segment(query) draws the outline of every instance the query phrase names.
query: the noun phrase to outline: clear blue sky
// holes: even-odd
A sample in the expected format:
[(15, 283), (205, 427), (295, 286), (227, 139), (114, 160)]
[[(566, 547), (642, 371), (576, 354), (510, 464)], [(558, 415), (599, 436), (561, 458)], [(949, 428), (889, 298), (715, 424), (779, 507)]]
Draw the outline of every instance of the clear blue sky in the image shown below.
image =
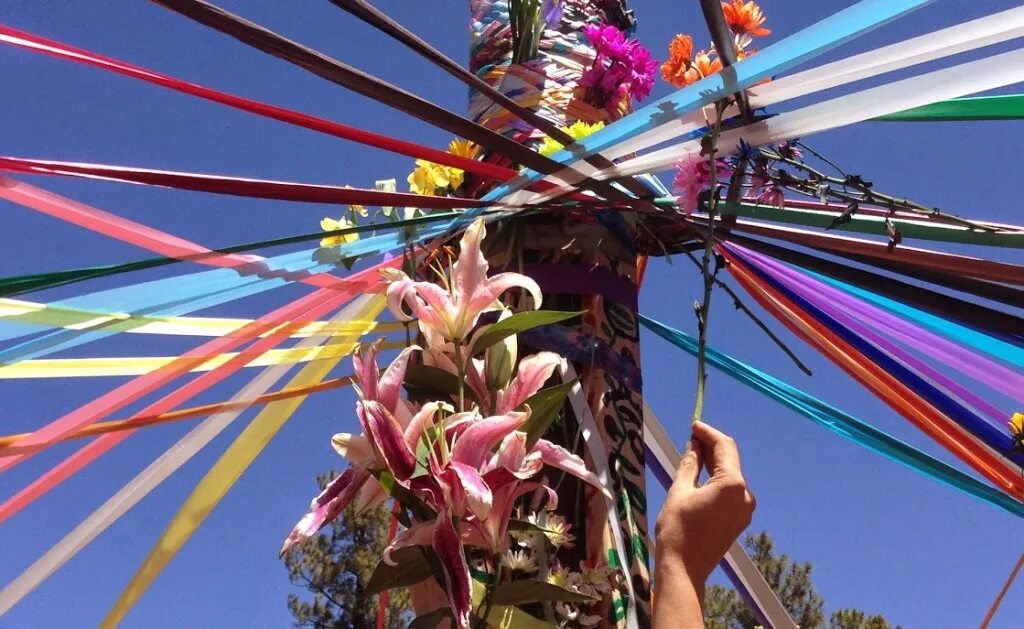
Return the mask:
[[(883, 613), (906, 628), (976, 626), (1021, 549), (1019, 521), (869, 453), (713, 373), (707, 412), (709, 421), (736, 435), (759, 507), (751, 530), (770, 530), (782, 552), (815, 563), (814, 581), (831, 609), (846, 606)], [(258, 118), (95, 70), (2, 47), (0, 153), (369, 187), (375, 178), (405, 177), (411, 160)], [(314, 493), (314, 475), (338, 463), (327, 441), (333, 432), (356, 428), (349, 394), (323, 394), (306, 403), (124, 621), (126, 627), (287, 627), (287, 574), (275, 557), (281, 540)], [(438, 147), (450, 137), (185, 20), (147, 2), (5, 2), (4, 23), (204, 84)], [(868, 124), (809, 139), (811, 144), (884, 189), (972, 217), (1019, 223), (1019, 123)], [(191, 488), (240, 429), (240, 422), (0, 621), (2, 627), (64, 627), (96, 625)], [(110, 183), (34, 178), (38, 185), (213, 247), (309, 231), (336, 208), (169, 191)], [(466, 106), (463, 86), (325, 2), (223, 1), (224, 6), (459, 112)], [(0, 582), (7, 583), (189, 428), (182, 424), (145, 430), (0, 528)], [(816, 375), (803, 377), (750, 325), (719, 299), (711, 330), (712, 343), (948, 460), (905, 422), (789, 335)], [(1, 202), (0, 276), (138, 259), (147, 253)], [(0, 382), (0, 425), (5, 433), (36, 428), (117, 385), (123, 379)], [(646, 397), (682, 444), (692, 399), (693, 361), (655, 338), (643, 338)], [(1017, 0), (942, 0), (828, 55), (829, 60), (1019, 4)], [(465, 2), (378, 1), (379, 6), (458, 60), (467, 49)], [(691, 300), (699, 294), (697, 278), (685, 260), (672, 265), (652, 263), (642, 297), (642, 309), (657, 319), (693, 331)], [(634, 1), (640, 37), (659, 57), (676, 31), (706, 39), (696, 2)], [(852, 3), (803, 0), (765, 0), (773, 41)], [(88, 345), (66, 355), (175, 355), (188, 347), (183, 340), (132, 336)], [(7, 497), (72, 451), (61, 446), (2, 476), (0, 497)], [(256, 316), (304, 292), (286, 288), (210, 311), (217, 315)], [(181, 267), (43, 293), (46, 300), (192, 269)], [(1024, 612), (1024, 584), (1016, 585), (994, 626), (1011, 628)], [(198, 403), (225, 399), (255, 372), (250, 370), (202, 396)], [(652, 483), (649, 496), (653, 513), (664, 496)]]

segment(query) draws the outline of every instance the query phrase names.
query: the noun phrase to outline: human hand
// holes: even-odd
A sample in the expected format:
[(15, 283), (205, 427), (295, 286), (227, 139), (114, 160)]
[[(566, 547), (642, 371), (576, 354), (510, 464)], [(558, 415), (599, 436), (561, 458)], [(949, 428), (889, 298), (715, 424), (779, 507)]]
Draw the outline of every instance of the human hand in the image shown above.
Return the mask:
[[(755, 499), (747, 487), (741, 471), (739, 454), (735, 441), (730, 437), (702, 422), (695, 422), (692, 428), (693, 436), (682, 457), (676, 475), (656, 524), (656, 562), (678, 576), (685, 575), (692, 583), (698, 598), (703, 599), (704, 583), (730, 546), (750, 523), (755, 506)], [(702, 463), (711, 475), (702, 486), (699, 482)]]

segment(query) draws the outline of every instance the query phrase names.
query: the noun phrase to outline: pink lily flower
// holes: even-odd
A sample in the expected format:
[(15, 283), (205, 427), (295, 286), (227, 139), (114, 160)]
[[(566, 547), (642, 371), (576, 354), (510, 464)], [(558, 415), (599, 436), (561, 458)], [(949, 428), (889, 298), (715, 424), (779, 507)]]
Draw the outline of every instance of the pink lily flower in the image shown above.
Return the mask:
[[(541, 306), (542, 297), (539, 287), (534, 280), (524, 275), (510, 272), (487, 277), (489, 266), (481, 251), (481, 244), (486, 232), (482, 219), (478, 219), (468, 227), (461, 240), (458, 260), (453, 266), (447, 289), (431, 282), (416, 282), (397, 269), (381, 270), (390, 283), (387, 290), (389, 308), (398, 319), (408, 321), (415, 317), (419, 319), (421, 329), (428, 328), (455, 342), (465, 340), (478, 321), (480, 314), (502, 307), (496, 299), (510, 288), (519, 287), (532, 294), (534, 308)], [(402, 306), (403, 302), (408, 307), (413, 316), (406, 313)]]
[(431, 474), (413, 479), (411, 486), (441, 515), (434, 521), (415, 524), (398, 536), (385, 553), (385, 562), (396, 548), (411, 545), (430, 545), (441, 561), (454, 619), (458, 622), (468, 618), (470, 604), (466, 587), (470, 578), (463, 547), (467, 544), (484, 548), (492, 555), (504, 553), (509, 547), (508, 527), (517, 498), (540, 489), (548, 494), (547, 509), (557, 508), (557, 494), (546, 484), (528, 481), (547, 465), (574, 475), (608, 494), (596, 475), (587, 469), (583, 460), (559, 446), (541, 438), (530, 450), (526, 448), (527, 435), (519, 429), (529, 417), (529, 412), (511, 412), (484, 418), (475, 413), (466, 413), (453, 422), (446, 422), (446, 442), (450, 441), (448, 461), (439, 460), (432, 450)]
[(282, 548), (282, 554), (296, 543), (303, 543), (336, 518), (353, 502), (361, 510), (380, 503), (388, 496), (370, 472), (387, 468), (398, 478), (402, 473), (407, 479), (415, 464), (413, 453), (426, 425), (432, 422), (440, 408), (439, 403), (428, 403), (413, 414), (407, 402), (399, 397), (410, 355), (417, 347), (405, 348), (383, 373), (379, 374), (376, 358), (381, 342), (374, 342), (364, 356), (354, 355), (353, 362), (356, 377), (364, 399), (357, 403), (357, 414), (364, 429), (364, 435), (338, 434), (331, 439), (336, 451), (350, 462), (350, 467), (330, 483), (311, 503), (309, 512), (300, 520), (287, 537)]

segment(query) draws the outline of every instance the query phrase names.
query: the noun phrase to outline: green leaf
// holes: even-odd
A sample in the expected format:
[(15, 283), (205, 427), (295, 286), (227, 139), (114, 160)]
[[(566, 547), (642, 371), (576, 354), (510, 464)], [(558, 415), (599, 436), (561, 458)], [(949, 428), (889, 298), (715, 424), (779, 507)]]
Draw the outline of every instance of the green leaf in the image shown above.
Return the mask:
[(447, 607), (442, 607), (428, 613), (416, 617), (407, 627), (407, 629), (436, 629), (443, 619), (450, 617), (450, 609)]
[[(459, 380), (456, 375), (436, 367), (420, 364), (410, 364), (407, 368), (404, 383), (406, 388), (411, 394), (418, 393), (430, 400), (444, 399), (458, 394)], [(467, 399), (477, 400), (471, 388), (466, 386), (463, 391)]]
[(493, 598), (494, 604), (505, 605), (515, 605), (527, 603), (564, 601), (569, 602), (593, 602), (599, 599), (581, 593), (572, 591), (553, 584), (533, 579), (515, 581), (498, 585), (494, 591)]
[(557, 417), (562, 410), (567, 397), (578, 381), (574, 380), (541, 390), (529, 398), (521, 405), (520, 409), (529, 406), (531, 410), (531, 415), (521, 430), (527, 433), (527, 448), (531, 447), (541, 438)]
[[(486, 618), (488, 627), (500, 629), (551, 629), (549, 624), (515, 607), (495, 604)], [(481, 605), (486, 594), (486, 586), (475, 579), (472, 582), (472, 603), (478, 614), (482, 612)]]
[(436, 517), (436, 513), (429, 507), (415, 494), (407, 488), (400, 484), (388, 470), (376, 470), (371, 472), (381, 485), (384, 490), (401, 505), (411, 510), (414, 517), (420, 521), (427, 521)]
[(493, 345), (510, 336), (535, 327), (556, 323), (582, 315), (582, 311), (576, 312), (537, 310), (517, 313), (492, 325), (478, 337), (471, 351), (471, 355), (476, 355)]
[(365, 594), (369, 596), (389, 589), (412, 586), (434, 575), (427, 556), (434, 551), (428, 547), (414, 546), (406, 546), (396, 550), (391, 556), (396, 565), (392, 566), (382, 561), (376, 567), (365, 588)]

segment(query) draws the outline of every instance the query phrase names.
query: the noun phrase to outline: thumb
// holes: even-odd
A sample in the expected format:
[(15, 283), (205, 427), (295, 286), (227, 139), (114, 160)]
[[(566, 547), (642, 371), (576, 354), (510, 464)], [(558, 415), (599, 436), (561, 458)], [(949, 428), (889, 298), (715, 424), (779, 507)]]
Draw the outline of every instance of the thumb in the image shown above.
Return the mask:
[(674, 483), (688, 489), (697, 487), (702, 464), (700, 450), (692, 439), (688, 443), (681, 458), (677, 469)]

